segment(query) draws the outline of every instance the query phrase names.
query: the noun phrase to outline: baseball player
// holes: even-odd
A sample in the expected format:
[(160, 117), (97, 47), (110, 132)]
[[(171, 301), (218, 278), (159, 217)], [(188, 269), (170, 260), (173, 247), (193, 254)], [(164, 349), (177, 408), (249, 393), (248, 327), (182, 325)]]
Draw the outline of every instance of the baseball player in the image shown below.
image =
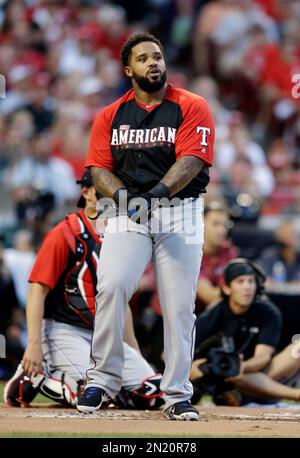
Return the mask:
[[(39, 252), (29, 279), (30, 286), (27, 304), (28, 344), (21, 363), (12, 379), (7, 382), (4, 392), (4, 399), (7, 404), (12, 406), (29, 405), (38, 391), (56, 401), (73, 406), (77, 404), (79, 388), (84, 384), (88, 367), (95, 309), (96, 279), (96, 272), (102, 239), (96, 231), (96, 223), (87, 219), (87, 209), (96, 204), (98, 196), (92, 186), (92, 178), (88, 170), (79, 182), (83, 188), (78, 204), (83, 210), (68, 215), (66, 219), (49, 232)], [(155, 373), (140, 353), (134, 335), (128, 306), (124, 332), (123, 350), (125, 355), (125, 363), (122, 375), (122, 386), (116, 402), (119, 407), (129, 407), (141, 409), (158, 407), (163, 404), (159, 386), (161, 375)]]
[[(98, 289), (94, 334), (86, 389), (80, 396), (77, 408), (81, 412), (92, 412), (100, 408), (107, 394), (113, 399), (120, 390), (124, 360), (124, 350), (122, 342), (122, 332), (127, 303), (137, 287), (139, 280), (149, 261), (153, 260), (164, 323), (164, 344), (165, 368), (161, 385), (165, 401), (165, 414), (167, 418), (179, 420), (199, 420), (199, 412), (189, 403), (193, 392), (189, 377), (194, 345), (194, 304), (197, 281), (201, 263), (203, 239), (203, 194), (209, 181), (209, 168), (212, 164), (213, 158), (214, 126), (208, 106), (204, 99), (189, 92), (166, 83), (166, 69), (162, 46), (159, 40), (150, 34), (136, 34), (125, 43), (121, 51), (121, 58), (126, 76), (131, 79), (133, 88), (119, 99), (99, 113), (93, 126), (86, 164), (91, 170), (96, 190), (104, 196), (113, 199), (119, 212), (109, 218), (100, 256), (101, 268), (98, 272)], [(194, 230), (192, 241), (188, 236)], [(168, 206), (170, 196), (172, 207)]]

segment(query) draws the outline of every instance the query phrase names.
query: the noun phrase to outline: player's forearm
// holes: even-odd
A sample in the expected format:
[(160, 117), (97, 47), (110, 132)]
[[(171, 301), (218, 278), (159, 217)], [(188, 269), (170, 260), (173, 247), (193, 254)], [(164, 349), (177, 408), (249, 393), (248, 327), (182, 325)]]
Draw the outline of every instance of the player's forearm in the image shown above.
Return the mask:
[(181, 158), (173, 165), (162, 179), (161, 181), (169, 190), (171, 196), (176, 194), (188, 185), (199, 173), (203, 167), (204, 163), (201, 159), (195, 156), (189, 155)]
[(124, 187), (124, 185), (120, 179), (115, 176), (112, 172), (106, 169), (97, 167), (92, 167), (91, 172), (93, 179), (94, 183), (94, 187), (98, 193), (105, 197), (109, 197), (112, 198), (117, 190)]
[(49, 291), (49, 287), (45, 285), (38, 283), (31, 283), (29, 287), (26, 309), (26, 318), (28, 330), (28, 344), (41, 344), (41, 333), (42, 323), (44, 312), (44, 302), (47, 295)]

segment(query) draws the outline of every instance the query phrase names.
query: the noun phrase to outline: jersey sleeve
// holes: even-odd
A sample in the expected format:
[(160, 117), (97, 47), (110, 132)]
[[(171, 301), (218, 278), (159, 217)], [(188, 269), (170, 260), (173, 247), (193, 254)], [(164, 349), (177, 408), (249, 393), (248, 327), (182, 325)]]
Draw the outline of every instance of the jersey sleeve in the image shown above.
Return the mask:
[(258, 344), (263, 344), (271, 346), (276, 348), (279, 343), (280, 338), (281, 334), (282, 324), (282, 316), (280, 310), (276, 306), (271, 303), (268, 303), (268, 307), (265, 311), (263, 308), (260, 312), (260, 316), (261, 322), (258, 336), (257, 341)]
[(200, 97), (189, 100), (189, 105), (186, 110), (184, 105), (182, 106), (183, 110), (183, 121), (178, 130), (175, 142), (175, 151), (177, 160), (186, 155), (191, 155), (196, 156), (203, 160), (207, 166), (211, 166), (213, 162), (213, 152), (215, 133), (213, 119), (206, 101)]
[(67, 266), (70, 252), (70, 249), (59, 225), (52, 229), (46, 237), (37, 255), (33, 268), (29, 277), (29, 282), (37, 282), (46, 285), (51, 289), (53, 289), (63, 272)]
[(88, 152), (86, 161), (85, 166), (88, 167), (94, 166), (103, 168), (112, 171), (114, 168), (114, 163), (110, 147), (110, 135), (111, 127), (108, 118), (106, 109), (103, 109), (97, 116), (94, 123), (92, 128)]

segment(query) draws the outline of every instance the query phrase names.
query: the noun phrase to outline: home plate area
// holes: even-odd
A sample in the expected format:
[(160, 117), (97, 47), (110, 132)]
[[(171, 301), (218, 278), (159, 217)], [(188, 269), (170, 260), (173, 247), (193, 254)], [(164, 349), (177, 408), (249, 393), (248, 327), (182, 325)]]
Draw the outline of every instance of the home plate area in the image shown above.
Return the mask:
[(300, 408), (294, 405), (292, 409), (256, 408), (210, 407), (200, 408), (201, 420), (197, 422), (189, 422), (171, 421), (164, 418), (163, 411), (141, 411), (110, 409), (101, 410), (93, 414), (81, 414), (74, 410), (51, 405), (40, 405), (29, 408), (10, 408), (2, 404), (0, 408), (0, 437), (11, 434), (16, 434), (36, 433), (38, 438), (40, 433), (47, 433), (63, 435), (74, 434), (84, 437), (92, 435), (119, 437), (236, 437), (300, 437)]

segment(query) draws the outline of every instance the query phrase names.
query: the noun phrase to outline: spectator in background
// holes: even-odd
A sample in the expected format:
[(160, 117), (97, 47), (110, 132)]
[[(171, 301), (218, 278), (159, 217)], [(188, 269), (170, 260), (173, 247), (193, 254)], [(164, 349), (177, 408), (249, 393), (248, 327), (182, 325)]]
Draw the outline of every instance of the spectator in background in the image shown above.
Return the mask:
[(218, 132), (218, 137), (216, 140), (222, 141), (224, 136), (224, 129), (227, 134), (227, 127), (230, 122), (232, 117), (232, 113), (224, 107), (220, 99), (219, 89), (218, 85), (214, 79), (208, 76), (200, 76), (193, 79), (190, 85), (189, 90), (205, 98), (208, 102), (211, 108), (212, 114), (214, 118)]
[(4, 249), (4, 261), (10, 272), (11, 272), (14, 283), (19, 304), (20, 304), (21, 308), (25, 309), (28, 289), (28, 278), (32, 268), (35, 258), (35, 254), (32, 243), (32, 233), (28, 230), (24, 229), (16, 232), (14, 236), (14, 243), (13, 248), (8, 248)]
[[(121, 93), (121, 89), (126, 82), (123, 80), (119, 60), (112, 58), (108, 49), (102, 48), (97, 53), (96, 72), (97, 76), (102, 82), (105, 89), (101, 94), (102, 98), (101, 103), (105, 106), (113, 100)], [(98, 104), (98, 108), (102, 105)]]
[(97, 15), (97, 19), (98, 25), (103, 31), (103, 36), (99, 39), (98, 44), (98, 48), (106, 48), (110, 50), (111, 54), (115, 59), (119, 59), (119, 55), (122, 44), (129, 38), (129, 31), (128, 26), (126, 20), (126, 10), (118, 5), (104, 4), (98, 10)]
[(63, 203), (72, 201), (76, 198), (77, 192), (75, 184), (75, 179), (72, 167), (63, 159), (56, 158), (50, 156), (52, 143), (51, 134), (44, 132), (34, 135), (31, 139), (31, 145), (30, 154), (17, 161), (10, 171), (8, 179), (8, 183), (13, 192), (16, 202), (20, 202), (25, 194), (26, 197), (32, 189), (46, 192), (50, 192), (54, 195), (56, 203), (64, 204)]
[(12, 277), (4, 262), (4, 251), (3, 242), (1, 238), (0, 243), (0, 334), (4, 335), (6, 342), (6, 359), (0, 359), (0, 379), (5, 379), (11, 375), (17, 366), (18, 362), (22, 355), (24, 349), (21, 343), (20, 322), (20, 312), (19, 305)]
[(272, 170), (275, 182), (275, 186), (271, 195), (264, 204), (264, 213), (267, 214), (293, 213), (298, 213), (297, 202), (299, 206), (299, 199), (300, 171), (297, 165), (298, 160), (297, 155), (299, 155), (296, 148), (292, 151), (290, 147), (290, 138), (278, 137), (273, 140), (270, 145), (267, 152), (268, 162)]
[(90, 36), (86, 32), (83, 27), (79, 27), (76, 33), (73, 28), (73, 33), (63, 39), (61, 44), (59, 62), (59, 72), (64, 75), (70, 75), (80, 73), (86, 77), (94, 72), (96, 63), (94, 46)]
[(33, 81), (32, 90), (30, 95), (30, 99), (29, 103), (26, 108), (32, 115), (36, 131), (39, 132), (45, 131), (51, 127), (54, 121), (55, 115), (55, 102), (53, 97), (49, 93), (48, 86), (49, 88), (49, 75), (46, 73), (38, 73)]
[(226, 207), (218, 202), (213, 201), (205, 207), (204, 214), (205, 229), (204, 236), (204, 242), (203, 257), (197, 289), (196, 310), (196, 315), (209, 305), (218, 301), (221, 297), (221, 288), (223, 284), (223, 269), (229, 261), (237, 256), (237, 248), (233, 246), (227, 238), (230, 225), (230, 221)]
[(53, 148), (55, 157), (59, 158), (67, 162), (71, 166), (76, 177), (78, 180), (80, 178), (84, 169), (84, 159), (82, 152), (87, 149), (88, 141), (88, 136), (83, 124), (77, 120), (72, 119), (68, 116), (60, 116), (59, 120), (56, 124), (56, 129), (57, 141)]
[(8, 115), (19, 109), (24, 108), (29, 102), (30, 98), (32, 69), (27, 65), (15, 65), (10, 71), (8, 75), (9, 90), (7, 91), (5, 99), (1, 100), (0, 109), (0, 115)]
[[(218, 168), (226, 175), (230, 175), (237, 162), (245, 160), (249, 162), (249, 178), (253, 183), (254, 188), (251, 193), (263, 198), (271, 194), (274, 187), (274, 179), (271, 170), (266, 161), (264, 150), (260, 145), (252, 140), (249, 129), (241, 116), (236, 116), (234, 120), (233, 116), (229, 125), (228, 138), (218, 143), (216, 150), (216, 160)], [(233, 176), (237, 176), (235, 172)]]
[[(222, 75), (229, 72), (235, 66), (248, 42), (247, 34), (253, 24), (260, 24), (265, 30), (270, 40), (277, 40), (279, 37), (274, 20), (263, 12), (255, 2), (240, 0), (221, 0), (208, 2), (200, 12), (200, 14), (196, 21), (195, 32), (195, 47), (199, 51), (194, 55), (196, 67), (199, 73), (216, 70)], [(214, 63), (208, 51), (213, 50), (214, 54), (216, 58)]]
[[(28, 143), (30, 138), (34, 132), (34, 124), (32, 116), (26, 109), (15, 111), (10, 117), (2, 118), (3, 122), (3, 134), (0, 146), (0, 152), (3, 177), (3, 183), (5, 180), (5, 174), (9, 168), (13, 166), (14, 162), (19, 161), (20, 159), (28, 154), (29, 147)], [(8, 184), (3, 191), (6, 192), (9, 187), (9, 182)]]
[(291, 219), (286, 219), (280, 223), (276, 231), (276, 236), (277, 244), (273, 247), (267, 249), (263, 251), (259, 259), (260, 262), (267, 274), (267, 287), (273, 288), (277, 285), (292, 284), (300, 286), (300, 254), (298, 250), (299, 243), (297, 231), (295, 226), (295, 222)]
[(93, 77), (89, 77), (84, 79), (80, 84), (78, 90), (82, 100), (82, 104), (85, 109), (85, 118), (83, 121), (87, 123), (92, 122), (95, 118), (100, 108), (103, 104), (101, 97), (101, 93), (103, 90), (103, 84), (100, 78)]

